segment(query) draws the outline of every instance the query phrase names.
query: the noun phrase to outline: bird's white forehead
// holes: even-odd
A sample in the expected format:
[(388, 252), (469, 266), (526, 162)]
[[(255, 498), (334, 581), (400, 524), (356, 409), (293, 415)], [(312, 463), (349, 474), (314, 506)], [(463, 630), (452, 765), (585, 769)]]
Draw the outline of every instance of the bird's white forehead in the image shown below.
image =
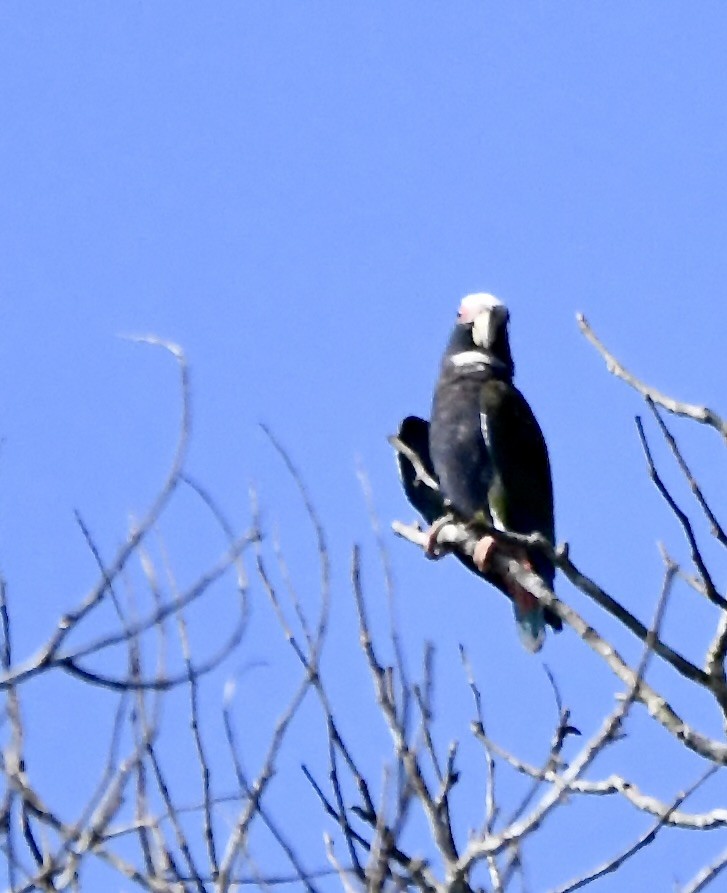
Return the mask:
[(466, 296), (462, 299), (460, 306), (460, 312), (465, 314), (470, 317), (473, 317), (484, 311), (496, 308), (505, 308), (503, 302), (493, 295), (488, 293), (474, 293)]

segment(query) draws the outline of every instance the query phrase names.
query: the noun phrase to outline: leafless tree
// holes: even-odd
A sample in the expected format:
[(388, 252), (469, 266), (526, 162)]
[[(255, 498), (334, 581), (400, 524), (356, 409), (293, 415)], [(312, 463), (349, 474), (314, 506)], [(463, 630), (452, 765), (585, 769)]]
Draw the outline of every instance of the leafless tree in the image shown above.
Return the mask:
[[(639, 858), (664, 830), (709, 832), (727, 826), (718, 776), (727, 761), (727, 742), (676, 712), (666, 671), (681, 679), (680, 698), (688, 703), (705, 695), (723, 727), (727, 718), (727, 601), (706, 560), (696, 525), (676, 500), (657, 469), (647, 429), (664, 439), (715, 542), (726, 548), (727, 537), (665, 419), (669, 413), (712, 428), (727, 442), (727, 424), (713, 410), (676, 401), (637, 380), (604, 347), (581, 316), (579, 327), (615, 374), (643, 396), (648, 422), (636, 419), (649, 477), (683, 530), (694, 567), (683, 569), (664, 551), (664, 570), (650, 619), (640, 619), (573, 564), (566, 544), (554, 550), (543, 538), (492, 532), (497, 538), (545, 551), (563, 575), (641, 645), (637, 660), (626, 660), (610, 639), (523, 569), (507, 550), (496, 556), (503, 572), (532, 588), (613, 677), (613, 703), (595, 730), (582, 737), (577, 728), (577, 705), (564, 705), (557, 680), (550, 675), (555, 717), (541, 764), (530, 763), (489, 736), (483, 688), (463, 647), (459, 656), (461, 684), (471, 695), (469, 748), (437, 728), (436, 646), (423, 643), (420, 670), (414, 679), (396, 622), (382, 635), (372, 622), (359, 545), (350, 556), (350, 591), (358, 624), (358, 648), (352, 640), (349, 659), (364, 664), (370, 680), (369, 698), (388, 737), (375, 765), (361, 755), (365, 724), (341, 708), (340, 689), (322, 659), (329, 634), (332, 584), (327, 536), (297, 467), (271, 432), (265, 432), (298, 491), (315, 537), (319, 579), (294, 585), (281, 544), (266, 530), (253, 492), (250, 530), (237, 534), (213, 497), (185, 470), (191, 419), (189, 375), (182, 349), (156, 339), (143, 339), (168, 351), (179, 366), (182, 407), (176, 451), (167, 477), (144, 518), (134, 523), (118, 553), (106, 560), (83, 518), (76, 519), (99, 573), (95, 585), (54, 627), (29, 658), (17, 656), (13, 646), (13, 582), (0, 579), (0, 685), (4, 698), (0, 832), (8, 892), (95, 889), (101, 871), (105, 888), (162, 891), (227, 891), (247, 886), (358, 890), (417, 889), (431, 893), (533, 889), (526, 872), (531, 844), (568, 803), (615, 801), (644, 820), (644, 828), (617, 852), (606, 853), (591, 870), (571, 877), (567, 849), (561, 861), (562, 879), (550, 893), (579, 890)], [(27, 755), (25, 705), (33, 685), (60, 677), (85, 692), (102, 691), (112, 712), (106, 754), (78, 757), (78, 776), (88, 783), (88, 765), (100, 767), (84, 804), (74, 811), (50, 802)], [(287, 696), (269, 707), (274, 719), (254, 772), (242, 760), (252, 724), (230, 683), (214, 730), (205, 704), (203, 681), (245, 649), (252, 592), (265, 595), (290, 658)], [(640, 714), (690, 760), (667, 800), (639, 787), (626, 772), (597, 775), (605, 753), (617, 760), (627, 721)], [(187, 585), (178, 585), (161, 531), (175, 493), (186, 489), (214, 522), (225, 545), (220, 557)], [(662, 617), (675, 586), (686, 586), (713, 610), (712, 632), (704, 654), (687, 656), (662, 634)], [(188, 617), (220, 585), (235, 596), (236, 616), (215, 653), (200, 656)], [(290, 799), (283, 808), (273, 794), (292, 785), (291, 772), (306, 784), (320, 846), (315, 850), (297, 838)], [(309, 707), (315, 710), (323, 755), (318, 765), (298, 765), (300, 714)], [(727, 850), (716, 855), (678, 889), (683, 893), (708, 889), (727, 865)], [(440, 530), (440, 545), (470, 556), (477, 537), (454, 521)], [(372, 508), (371, 517), (383, 569), (384, 594), (392, 606), (396, 593), (389, 570), (387, 541)], [(481, 783), (482, 811), (464, 815), (457, 790)], [(422, 548), (428, 538), (419, 525), (393, 522), (395, 533)], [(526, 794), (510, 804), (502, 783), (508, 774), (526, 780)], [(100, 635), (95, 619), (112, 609), (114, 628)], [(181, 758), (185, 777), (194, 780), (196, 800), (178, 782)], [(691, 812), (686, 801), (699, 790), (703, 808)], [(169, 704), (185, 723), (169, 726)], [(436, 486), (421, 468), (423, 485)]]

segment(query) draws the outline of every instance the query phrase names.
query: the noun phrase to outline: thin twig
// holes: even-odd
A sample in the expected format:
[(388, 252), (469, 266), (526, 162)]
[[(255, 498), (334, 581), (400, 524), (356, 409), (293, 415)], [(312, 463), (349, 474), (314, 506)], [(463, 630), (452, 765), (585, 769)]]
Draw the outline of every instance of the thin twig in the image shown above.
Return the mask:
[(727, 600), (719, 594), (711, 578), (696, 541), (692, 526), (685, 512), (679, 507), (661, 479), (655, 466), (640, 416), (636, 416), (635, 420), (639, 437), (646, 458), (650, 478), (679, 521), (690, 547), (694, 563), (704, 583), (706, 594), (710, 601), (723, 610), (727, 609)]
[(403, 761), (409, 781), (417, 796), (429, 823), (434, 840), (448, 868), (453, 868), (458, 858), (456, 846), (448, 822), (440, 814), (431, 792), (426, 783), (417, 756), (408, 745), (394, 705), (388, 693), (385, 682), (386, 674), (376, 655), (369, 627), (361, 580), (360, 555), (358, 547), (353, 548), (351, 574), (354, 596), (359, 622), (359, 635), (361, 648), (366, 658), (374, 685), (377, 701), (384, 717), (395, 745), (398, 757)]
[(538, 776), (534, 776), (534, 782), (512, 814), (507, 820), (507, 824), (511, 824), (517, 821), (524, 813), (536, 796), (541, 784), (542, 775), (550, 769), (556, 769), (560, 762), (562, 749), (569, 734), (580, 735), (580, 731), (570, 724), (570, 711), (564, 708), (560, 692), (554, 677), (547, 666), (543, 665), (544, 671), (550, 683), (554, 696), (557, 713), (557, 722), (551, 740), (549, 752), (545, 762), (543, 772)]
[(330, 589), (331, 577), (330, 560), (324, 528), (300, 473), (286, 450), (272, 432), (270, 428), (261, 423), (262, 429), (282, 459), (299, 492), (315, 534), (319, 561), (321, 598), (317, 633), (315, 637), (318, 642), (323, 642), (328, 622), (330, 606)]
[[(400, 637), (398, 632), (399, 626), (396, 616), (395, 593), (390, 557), (382, 534), (381, 527), (374, 503), (370, 482), (360, 462), (356, 473), (363, 492), (369, 516), (369, 521), (375, 537), (378, 553), (384, 576), (389, 622), (389, 635), (392, 645), (399, 684), (399, 697), (391, 699), (396, 709), (396, 700), (401, 704), (398, 711), (400, 725), (404, 739), (409, 737), (411, 714), (411, 687)], [(400, 811), (404, 811), (404, 802), (407, 796), (407, 774), (402, 760), (398, 760), (398, 798)]]
[[(302, 883), (308, 893), (317, 893), (317, 889), (312, 883), (313, 873), (304, 868), (292, 845), (287, 839), (258, 797), (257, 810), (258, 815), (286, 856), (296, 872), (295, 881)], [(244, 799), (248, 800), (255, 794), (244, 770), (238, 749), (230, 708), (228, 700), (223, 709), (223, 719), (225, 734), (240, 792)], [(271, 883), (267, 875), (264, 879), (264, 885)], [(232, 887), (237, 882), (231, 882)]]
[(625, 381), (642, 395), (673, 414), (686, 417), (698, 422), (709, 425), (719, 432), (727, 442), (727, 423), (722, 418), (709, 408), (677, 401), (642, 382), (625, 369), (623, 365), (607, 350), (594, 333), (583, 314), (578, 313), (576, 317), (580, 330), (591, 344), (595, 347), (605, 361), (608, 371)]
[(725, 850), (710, 864), (699, 871), (689, 884), (681, 889), (680, 893), (700, 893), (727, 868), (727, 850)]
[(475, 707), (476, 719), (470, 726), (476, 739), (482, 743), (485, 754), (487, 773), (487, 781), (485, 798), (486, 814), (481, 836), (487, 836), (491, 834), (494, 828), (498, 813), (495, 784), (496, 780), (496, 765), (492, 750), (486, 737), (483, 717), (481, 693), (475, 679), (473, 670), (464, 645), (459, 645), (460, 656), (465, 673), (468, 685), (472, 694)]
[(668, 822), (670, 814), (674, 811), (718, 770), (718, 766), (712, 766), (694, 783), (687, 789), (676, 797), (666, 812), (664, 816), (659, 818), (656, 823), (633, 844), (613, 858), (593, 871), (558, 888), (552, 893), (572, 893), (603, 877), (620, 869), (623, 864), (653, 842), (657, 835)]
[[(211, 797), (211, 771), (201, 731), (199, 707), (199, 678), (194, 667), (185, 614), (181, 606), (176, 615), (178, 632), (183, 658), (188, 676), (190, 713), (189, 722), (197, 760), (200, 770), (204, 808), (203, 813), (203, 834), (209, 863), (212, 874), (217, 875), (218, 863), (215, 840), (213, 831)], [(165, 549), (162, 550), (168, 582), (175, 596), (179, 595), (175, 577)], [(188, 859), (195, 882), (201, 881), (199, 869)], [(175, 824), (178, 809), (169, 810), (169, 817)]]
[(697, 481), (683, 456), (673, 435), (662, 418), (653, 401), (647, 396), (646, 402), (658, 424), (662, 433), (674, 456), (695, 498), (702, 509), (706, 517), (713, 535), (723, 546), (727, 546), (727, 535), (707, 502)]
[(707, 831), (727, 827), (727, 809), (718, 808), (702, 813), (689, 813), (678, 810), (671, 811), (669, 806), (656, 798), (643, 793), (635, 783), (613, 773), (601, 781), (591, 781), (579, 779), (566, 783), (563, 775), (554, 769), (545, 769), (533, 765), (519, 758), (492, 740), (478, 736), (478, 740), (516, 771), (530, 778), (558, 786), (566, 785), (570, 793), (589, 796), (610, 796), (618, 794), (638, 810), (664, 820), (668, 825), (685, 830)]
[(219, 866), (218, 887), (220, 893), (227, 893), (232, 883), (234, 864), (240, 849), (244, 846), (250, 824), (259, 811), (259, 804), (274, 774), (276, 763), (286, 734), (294, 717), (297, 713), (310, 685), (310, 679), (306, 676), (299, 684), (286, 709), (277, 721), (261, 768), (250, 788), (250, 795), (230, 834)]

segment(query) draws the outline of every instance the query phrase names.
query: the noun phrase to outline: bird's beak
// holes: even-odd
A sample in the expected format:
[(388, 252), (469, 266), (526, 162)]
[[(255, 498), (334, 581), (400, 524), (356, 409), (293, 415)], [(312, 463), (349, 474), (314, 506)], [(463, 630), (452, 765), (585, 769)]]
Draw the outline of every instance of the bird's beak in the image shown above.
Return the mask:
[(473, 322), (473, 331), (472, 335), (474, 343), (481, 347), (486, 349), (491, 347), (494, 342), (496, 334), (498, 322), (496, 315), (492, 312), (485, 312), (478, 315)]

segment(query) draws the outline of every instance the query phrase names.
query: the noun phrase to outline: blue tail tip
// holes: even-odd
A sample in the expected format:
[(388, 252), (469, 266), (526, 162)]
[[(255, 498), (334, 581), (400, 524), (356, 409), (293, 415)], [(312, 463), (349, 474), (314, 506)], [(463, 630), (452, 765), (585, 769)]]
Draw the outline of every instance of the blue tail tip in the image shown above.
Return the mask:
[(515, 612), (518, 634), (523, 645), (529, 652), (534, 653), (539, 652), (544, 643), (546, 634), (544, 616), (541, 608), (521, 613), (515, 606)]

